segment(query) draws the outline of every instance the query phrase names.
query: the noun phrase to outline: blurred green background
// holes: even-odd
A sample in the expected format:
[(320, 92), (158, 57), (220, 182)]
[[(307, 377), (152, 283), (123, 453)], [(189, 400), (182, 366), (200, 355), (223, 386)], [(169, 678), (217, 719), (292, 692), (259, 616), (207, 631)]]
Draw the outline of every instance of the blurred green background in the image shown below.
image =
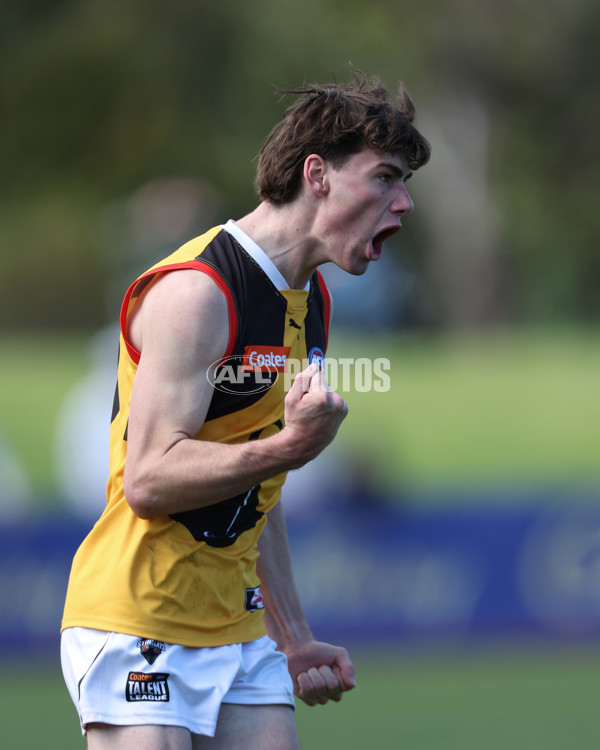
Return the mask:
[(598, 400), (594, 386), (598, 363), (600, 213), (594, 209), (600, 167), (596, 134), (599, 105), (597, 86), (600, 9), (592, 0), (546, 3), (414, 2), (304, 2), (301, 7), (285, 0), (208, 3), (201, 0), (150, 1), (6, 0), (0, 12), (0, 84), (3, 130), (0, 142), (0, 308), (2, 359), (0, 429), (5, 443), (23, 464), (36, 492), (56, 489), (52, 443), (58, 410), (69, 388), (92, 368), (89, 338), (115, 321), (122, 294), (133, 275), (208, 225), (241, 215), (254, 206), (254, 159), (267, 133), (284, 111), (275, 88), (349, 77), (348, 63), (381, 77), (391, 90), (403, 79), (417, 104), (417, 123), (433, 144), (432, 162), (410, 182), (416, 208), (381, 263), (360, 279), (331, 279), (336, 305), (331, 355), (384, 356), (391, 360), (389, 394), (348, 393), (352, 414), (339, 437), (358, 449), (372, 448), (384, 480), (412, 485), (511, 480), (597, 479)]
[[(193, 235), (254, 208), (254, 156), (284, 108), (275, 89), (307, 82), (348, 79), (348, 63), (380, 77), (391, 90), (402, 79), (416, 101), (417, 124), (433, 144), (432, 162), (409, 183), (416, 207), (378, 265), (357, 281), (328, 276), (337, 303), (330, 355), (390, 359), (390, 392), (347, 392), (350, 414), (339, 434), (336, 451), (365, 467), (372, 488), (399, 502), (482, 502), (487, 495), (472, 488), (558, 486), (598, 488), (600, 329), (598, 159), (600, 5), (592, 0), (477, 2), (473, 0), (391, 2), (255, 0), (249, 3), (197, 0), (4, 0), (0, 9), (0, 175), (0, 449), (4, 482), (0, 498), (0, 522), (23, 511), (63, 513), (70, 508), (58, 446), (67, 401), (79, 384), (93, 389), (95, 373), (103, 373), (101, 405), (110, 404), (104, 380), (114, 365), (98, 335), (111, 333), (122, 293), (133, 276)], [(598, 654), (592, 648), (572, 655), (548, 649), (529, 661), (501, 650), (384, 663), (368, 652), (360, 655), (367, 686), (330, 711), (299, 712), (308, 748), (367, 741), (378, 733), (359, 734), (368, 717), (376, 717), (382, 747), (462, 748), (596, 746), (598, 725), (589, 697), (597, 681), (590, 668)], [(62, 688), (54, 663), (36, 694), (18, 666), (10, 670), (11, 717), (31, 710), (31, 699), (65, 722), (78, 745), (76, 720), (67, 700), (51, 704)], [(15, 734), (10, 747), (33, 747), (38, 742)], [(47, 746), (67, 748), (66, 733)], [(506, 491), (506, 502), (523, 497)]]

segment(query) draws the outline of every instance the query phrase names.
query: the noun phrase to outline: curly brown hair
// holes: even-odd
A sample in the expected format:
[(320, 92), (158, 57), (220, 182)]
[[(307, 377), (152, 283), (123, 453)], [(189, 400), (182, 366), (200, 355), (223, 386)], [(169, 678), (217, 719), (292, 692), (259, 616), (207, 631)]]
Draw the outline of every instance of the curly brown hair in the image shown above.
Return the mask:
[(430, 157), (430, 144), (412, 123), (415, 115), (415, 108), (409, 95), (403, 85), (399, 85), (396, 105), (390, 102), (388, 92), (377, 76), (369, 80), (359, 71), (353, 70), (354, 80), (347, 84), (318, 85), (312, 84), (293, 89), (279, 90), (281, 96), (294, 95), (299, 97), (285, 112), (283, 119), (272, 129), (259, 154), (255, 186), (260, 199), (279, 205), (287, 204), (296, 197), (300, 187), (304, 161), (311, 154), (316, 153), (328, 161), (336, 168), (340, 168), (351, 155), (359, 152), (366, 146), (382, 153), (403, 154), (411, 170), (415, 170), (426, 164)]

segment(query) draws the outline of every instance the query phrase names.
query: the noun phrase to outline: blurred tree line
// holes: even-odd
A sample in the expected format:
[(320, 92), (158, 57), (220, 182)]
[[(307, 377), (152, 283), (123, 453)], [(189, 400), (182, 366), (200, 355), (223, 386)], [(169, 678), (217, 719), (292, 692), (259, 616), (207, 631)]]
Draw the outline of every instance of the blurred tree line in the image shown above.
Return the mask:
[[(596, 129), (599, 120), (598, 73), (600, 6), (595, 0), (451, 0), (370, 0), (249, 0), (246, 4), (229, 0), (2, 0), (0, 11), (0, 90), (2, 133), (0, 143), (0, 317), (4, 329), (95, 329), (115, 316), (108, 291), (120, 277), (139, 238), (131, 228), (132, 199), (149, 186), (171, 185), (172, 218), (187, 200), (202, 204), (197, 224), (236, 218), (253, 207), (254, 157), (267, 133), (284, 111), (274, 88), (349, 77), (348, 61), (369, 75), (378, 74), (391, 89), (402, 79), (415, 98), (418, 124), (433, 145), (433, 161), (410, 182), (417, 208), (394, 247), (405, 273), (416, 282), (406, 287), (411, 310), (406, 324), (442, 329), (482, 327), (515, 323), (597, 323), (600, 311), (598, 294), (600, 213), (595, 207), (599, 172)], [(150, 199), (137, 224), (147, 222), (146, 245), (152, 245), (152, 221), (158, 211)], [(182, 237), (166, 231), (165, 244), (183, 239), (191, 224), (182, 220)]]

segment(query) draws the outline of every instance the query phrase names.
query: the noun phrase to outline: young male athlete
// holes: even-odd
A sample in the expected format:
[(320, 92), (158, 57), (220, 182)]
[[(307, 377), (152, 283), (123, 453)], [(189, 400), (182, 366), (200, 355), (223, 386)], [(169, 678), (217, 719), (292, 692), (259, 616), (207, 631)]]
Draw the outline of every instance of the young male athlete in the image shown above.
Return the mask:
[[(400, 229), (402, 217), (414, 208), (404, 181), (429, 159), (429, 145), (412, 123), (415, 109), (403, 88), (395, 105), (379, 81), (369, 82), (359, 74), (350, 85), (310, 86), (289, 92), (298, 96), (261, 149), (256, 182), (261, 204), (244, 218), (209, 230), (154, 266), (131, 285), (122, 304), (118, 379), (110, 437), (110, 473), (105, 511), (82, 544), (73, 561), (62, 625), (62, 667), (91, 750), (134, 748), (169, 750), (231, 749), (292, 750), (299, 747), (293, 715), (294, 694), (311, 706), (337, 700), (355, 685), (354, 668), (345, 649), (315, 640), (303, 615), (292, 577), (286, 530), (279, 498), (286, 473), (313, 459), (331, 442), (348, 410), (343, 399), (329, 388), (318, 365), (326, 350), (331, 297), (317, 269), (323, 262), (333, 262), (351, 274), (361, 274), (382, 255), (384, 241)], [(284, 393), (285, 367), (292, 361), (311, 361)]]

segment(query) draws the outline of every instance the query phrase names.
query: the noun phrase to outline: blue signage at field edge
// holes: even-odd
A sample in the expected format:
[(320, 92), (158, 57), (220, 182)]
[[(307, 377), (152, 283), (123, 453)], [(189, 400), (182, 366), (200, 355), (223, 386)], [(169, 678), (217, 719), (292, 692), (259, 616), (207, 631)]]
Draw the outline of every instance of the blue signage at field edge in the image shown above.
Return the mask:
[[(498, 503), (478, 509), (472, 506), (428, 509), (409, 505), (399, 509), (380, 505), (363, 511), (356, 505), (321, 514), (304, 523), (289, 519), (289, 533), (297, 583), (308, 618), (318, 638), (358, 640), (366, 646), (385, 640), (400, 645), (411, 638), (471, 638), (485, 634), (496, 637), (525, 635), (572, 639), (600, 637), (600, 504), (556, 502)], [(58, 650), (58, 633), (71, 559), (88, 528), (79, 521), (43, 517), (0, 526), (0, 638), (8, 652), (17, 655)]]

